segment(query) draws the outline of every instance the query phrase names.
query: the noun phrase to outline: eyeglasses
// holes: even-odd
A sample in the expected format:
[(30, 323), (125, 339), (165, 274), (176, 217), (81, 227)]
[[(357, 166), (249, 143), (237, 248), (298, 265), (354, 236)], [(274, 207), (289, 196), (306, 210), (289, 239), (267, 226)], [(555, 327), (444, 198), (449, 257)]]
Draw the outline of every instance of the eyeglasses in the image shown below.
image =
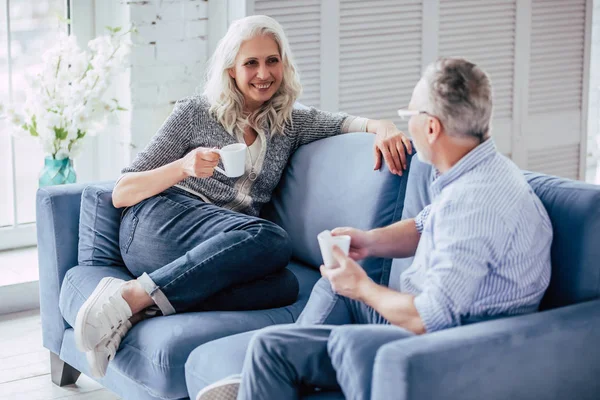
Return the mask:
[(410, 117), (422, 114), (428, 114), (428, 112), (420, 110), (409, 110), (405, 108), (401, 109), (397, 111), (402, 120), (408, 120)]

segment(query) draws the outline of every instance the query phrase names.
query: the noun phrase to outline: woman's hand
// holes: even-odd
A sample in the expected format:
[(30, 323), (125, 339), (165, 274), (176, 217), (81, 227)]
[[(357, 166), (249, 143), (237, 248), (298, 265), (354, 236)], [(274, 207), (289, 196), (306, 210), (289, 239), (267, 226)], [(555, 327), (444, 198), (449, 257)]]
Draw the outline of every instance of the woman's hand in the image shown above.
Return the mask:
[(351, 237), (351, 240), (349, 252), (349, 257), (356, 261), (359, 261), (370, 256), (371, 252), (372, 240), (371, 235), (367, 232), (354, 228), (344, 227), (332, 229), (331, 234), (334, 236), (347, 235)]
[(374, 170), (379, 170), (381, 167), (381, 161), (382, 155), (391, 172), (401, 176), (403, 171), (407, 168), (406, 152), (412, 155), (412, 146), (409, 138), (405, 136), (403, 132), (399, 131), (392, 121), (376, 120), (369, 120), (367, 124), (367, 131), (376, 134), (374, 149), (375, 155), (375, 163)]
[(187, 177), (207, 178), (212, 176), (215, 168), (218, 164), (220, 157), (220, 155), (211, 148), (199, 147), (190, 152), (181, 159), (182, 170)]

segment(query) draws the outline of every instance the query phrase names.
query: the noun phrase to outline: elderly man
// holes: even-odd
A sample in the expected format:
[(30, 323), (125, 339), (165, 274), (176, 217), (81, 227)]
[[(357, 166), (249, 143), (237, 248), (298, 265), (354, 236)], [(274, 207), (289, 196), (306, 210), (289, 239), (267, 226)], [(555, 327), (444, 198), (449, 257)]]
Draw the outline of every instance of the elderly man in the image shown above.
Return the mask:
[[(337, 228), (333, 233), (351, 235), (350, 257), (335, 249), (340, 268), (320, 268), (323, 277), (314, 288), (310, 299), (297, 324), (270, 327), (257, 332), (250, 343), (241, 377), (233, 377), (210, 386), (199, 394), (198, 399), (296, 399), (303, 387), (317, 387), (327, 390), (340, 388), (348, 399), (370, 399), (373, 364), (378, 348), (389, 342), (487, 319), (536, 311), (549, 282), (552, 227), (545, 209), (515, 165), (497, 152), (490, 130), (492, 110), (492, 90), (488, 76), (477, 66), (463, 59), (441, 59), (429, 66), (415, 88), (408, 109), (399, 111), (400, 115), (410, 117), (409, 127), (419, 159), (434, 166), (438, 175), (431, 187), (434, 201), (414, 218), (367, 232), (351, 228)], [(401, 275), (400, 292), (375, 284), (355, 261), (368, 257), (402, 258), (413, 256), (415, 262)]]

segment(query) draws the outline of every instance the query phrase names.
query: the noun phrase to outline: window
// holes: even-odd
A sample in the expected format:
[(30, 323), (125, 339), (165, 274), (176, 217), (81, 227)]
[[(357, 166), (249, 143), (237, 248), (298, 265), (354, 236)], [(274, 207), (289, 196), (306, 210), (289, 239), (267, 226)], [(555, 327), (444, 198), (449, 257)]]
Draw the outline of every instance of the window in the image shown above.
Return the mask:
[[(59, 32), (68, 30), (66, 20), (69, 14), (69, 0), (0, 0), (0, 103), (5, 104), (18, 104), (25, 100), (25, 84), (30, 76), (35, 75), (41, 68), (44, 49), (51, 45)], [(42, 167), (44, 156), (36, 141), (32, 138), (13, 138), (10, 134), (11, 128), (7, 121), (0, 121), (0, 250), (34, 244), (35, 240), (35, 194), (38, 184), (38, 175)]]

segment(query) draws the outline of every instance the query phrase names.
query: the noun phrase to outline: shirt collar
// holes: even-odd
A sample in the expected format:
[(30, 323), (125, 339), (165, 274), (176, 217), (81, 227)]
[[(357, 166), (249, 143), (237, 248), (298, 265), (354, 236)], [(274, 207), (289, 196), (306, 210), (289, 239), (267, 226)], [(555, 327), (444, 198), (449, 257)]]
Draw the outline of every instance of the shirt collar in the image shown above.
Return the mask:
[(469, 152), (444, 174), (440, 174), (438, 170), (434, 168), (434, 175), (436, 179), (432, 182), (431, 187), (432, 195), (435, 197), (447, 186), (489, 158), (496, 154), (497, 151), (495, 143), (491, 137)]

